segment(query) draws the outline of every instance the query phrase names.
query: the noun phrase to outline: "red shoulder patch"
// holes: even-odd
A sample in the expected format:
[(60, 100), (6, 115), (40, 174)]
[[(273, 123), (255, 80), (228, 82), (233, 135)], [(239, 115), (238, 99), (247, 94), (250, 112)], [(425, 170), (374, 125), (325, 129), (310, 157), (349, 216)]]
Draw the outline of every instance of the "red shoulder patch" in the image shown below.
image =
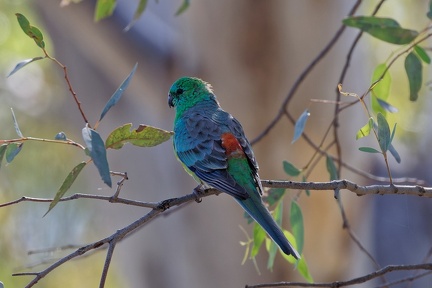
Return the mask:
[(221, 137), (222, 142), (222, 146), (225, 150), (226, 155), (229, 156), (233, 156), (235, 155), (240, 156), (244, 156), (244, 152), (242, 147), (237, 139), (233, 134), (229, 133), (223, 133)]

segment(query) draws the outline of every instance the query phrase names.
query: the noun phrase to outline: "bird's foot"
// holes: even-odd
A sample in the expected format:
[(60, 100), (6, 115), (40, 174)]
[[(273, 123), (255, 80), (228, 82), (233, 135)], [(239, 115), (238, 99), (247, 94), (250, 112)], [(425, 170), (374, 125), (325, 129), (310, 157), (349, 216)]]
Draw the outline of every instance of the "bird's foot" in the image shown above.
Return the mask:
[(201, 199), (200, 195), (203, 191), (204, 193), (205, 187), (203, 184), (199, 184), (198, 186), (193, 189), (193, 193), (195, 197), (195, 201), (198, 203), (201, 203), (202, 201), (202, 197)]

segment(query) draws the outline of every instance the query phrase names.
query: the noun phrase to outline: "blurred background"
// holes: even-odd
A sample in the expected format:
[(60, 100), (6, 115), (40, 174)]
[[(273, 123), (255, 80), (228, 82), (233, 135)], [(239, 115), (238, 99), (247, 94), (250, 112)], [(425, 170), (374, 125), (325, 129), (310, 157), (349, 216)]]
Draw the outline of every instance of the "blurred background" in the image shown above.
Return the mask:
[[(257, 137), (276, 115), (284, 98), (298, 76), (331, 39), (356, 1), (320, 0), (286, 1), (194, 1), (182, 15), (174, 16), (182, 0), (149, 1), (145, 13), (127, 33), (123, 31), (133, 17), (137, 1), (119, 1), (113, 16), (96, 24), (93, 20), (95, 1), (87, 1), (62, 7), (59, 1), (0, 0), (0, 139), (17, 138), (9, 109), (13, 107), (23, 135), (51, 139), (60, 131), (64, 131), (68, 137), (82, 143), (81, 133), (84, 123), (64, 81), (62, 70), (49, 61), (38, 61), (27, 66), (9, 78), (5, 77), (20, 60), (42, 56), (41, 50), (21, 31), (14, 14), (21, 13), (44, 32), (48, 51), (67, 67), (71, 82), (91, 123), (95, 123), (108, 99), (138, 62), (138, 69), (123, 98), (107, 115), (98, 130), (104, 139), (115, 128), (126, 123), (145, 124), (171, 130), (174, 112), (167, 104), (167, 92), (173, 81), (182, 76), (197, 76), (211, 83), (222, 106), (241, 122), (249, 139)], [(245, 249), (238, 242), (247, 240), (239, 225), (252, 234), (252, 228), (243, 217), (243, 211), (227, 194), (206, 198), (151, 222), (116, 247), (106, 287), (243, 287), (247, 284), (280, 281), (303, 281), (294, 268), (278, 255), (273, 271), (266, 270), (267, 256), (263, 248), (256, 261), (261, 273), (257, 273), (252, 260), (241, 265)], [(26, 202), (0, 209), (0, 279), (7, 287), (23, 287), (31, 278), (10, 276), (13, 272), (38, 271), (71, 250), (54, 251), (27, 255), (28, 251), (89, 243), (107, 236), (142, 216), (150, 210), (91, 200), (78, 200), (60, 204), (43, 218), (49, 204)], [(362, 243), (376, 258), (380, 265), (420, 263), (428, 254), (432, 242), (431, 205), (429, 200), (406, 196), (381, 196), (357, 197), (343, 190), (341, 196), (352, 228)], [(298, 200), (305, 222), (305, 257), (315, 282), (345, 280), (372, 272), (375, 268), (344, 231), (339, 209), (331, 191), (312, 191), (309, 198), (303, 194)], [(121, 192), (122, 197), (150, 202), (189, 194), (196, 184), (176, 160), (172, 151), (172, 142), (168, 142), (153, 148), (140, 148), (129, 145), (120, 150), (108, 152), (110, 168), (115, 171), (128, 171), (129, 179)], [(3, 163), (0, 172), (0, 204), (23, 196), (53, 197), (70, 170), (87, 156), (74, 147), (28, 141), (21, 152), (10, 165)], [(389, 102), (401, 110), (390, 119), (399, 124), (395, 145), (402, 157), (402, 164), (390, 163), (396, 177), (415, 177), (429, 181), (431, 104), (428, 86), (422, 88), (419, 102), (408, 102), (409, 90), (402, 60), (391, 69), (393, 87)], [(333, 117), (334, 105), (309, 101), (313, 99), (334, 100), (339, 77), (350, 46), (358, 31), (349, 27), (334, 48), (309, 76), (297, 92), (289, 108), (296, 118), (307, 108), (312, 112), (305, 131), (318, 144)], [(292, 145), (293, 125), (283, 118), (268, 135), (254, 146), (262, 179), (290, 179), (282, 170), (282, 159), (301, 167), (306, 165), (314, 151), (301, 139)], [(386, 173), (381, 157), (357, 151), (360, 146), (377, 146), (371, 137), (355, 142), (355, 132), (368, 121), (359, 105), (341, 114), (340, 138), (344, 161), (364, 171), (386, 177)], [(356, 49), (343, 87), (345, 91), (361, 94), (367, 90), (374, 67), (383, 62), (398, 48), (364, 35)], [(39, 287), (97, 287), (105, 258), (104, 250), (65, 264), (41, 281)], [(395, 18), (403, 27), (420, 30), (427, 26), (428, 1), (393, 0), (385, 2), (377, 16)], [(112, 195), (115, 191), (104, 186), (93, 165), (88, 165), (67, 194), (80, 193)], [(329, 181), (324, 161), (320, 161), (308, 181)], [(363, 185), (375, 183), (343, 169), (341, 177)], [(378, 1), (363, 1), (356, 15), (370, 15)], [(299, 191), (287, 191), (284, 228), (289, 229), (288, 204)], [(432, 285), (431, 276), (415, 283), (412, 287), (426, 287)], [(396, 274), (387, 276), (388, 282), (408, 274)], [(425, 83), (431, 78), (428, 71), (424, 75)]]

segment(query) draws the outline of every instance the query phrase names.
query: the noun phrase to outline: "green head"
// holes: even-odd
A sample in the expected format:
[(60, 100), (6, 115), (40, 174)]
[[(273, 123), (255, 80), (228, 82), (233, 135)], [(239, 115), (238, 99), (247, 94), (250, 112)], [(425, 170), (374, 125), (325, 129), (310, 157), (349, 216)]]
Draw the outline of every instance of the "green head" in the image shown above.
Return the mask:
[(182, 77), (175, 81), (171, 87), (169, 91), (168, 98), (168, 105), (171, 107), (175, 107), (177, 115), (181, 115), (184, 111), (190, 108), (203, 101), (210, 100), (210, 102), (214, 103), (218, 106), (216, 99), (210, 84), (198, 78), (190, 77)]

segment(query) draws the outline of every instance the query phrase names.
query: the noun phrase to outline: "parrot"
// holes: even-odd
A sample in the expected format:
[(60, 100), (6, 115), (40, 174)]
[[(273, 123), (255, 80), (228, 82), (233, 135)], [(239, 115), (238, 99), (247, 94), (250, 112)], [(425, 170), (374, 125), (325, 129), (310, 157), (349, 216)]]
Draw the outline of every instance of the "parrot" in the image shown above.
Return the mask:
[(175, 81), (170, 88), (168, 96), (168, 105), (175, 108), (173, 145), (177, 158), (183, 165), (186, 171), (202, 185), (209, 186), (232, 196), (240, 205), (267, 233), (286, 255), (291, 255), (296, 259), (300, 259), (300, 255), (288, 241), (262, 201), (263, 190), (258, 172), (258, 165), (250, 144), (244, 133), (240, 122), (230, 114), (222, 109), (214, 94), (212, 86), (199, 78), (191, 77), (182, 77)]

